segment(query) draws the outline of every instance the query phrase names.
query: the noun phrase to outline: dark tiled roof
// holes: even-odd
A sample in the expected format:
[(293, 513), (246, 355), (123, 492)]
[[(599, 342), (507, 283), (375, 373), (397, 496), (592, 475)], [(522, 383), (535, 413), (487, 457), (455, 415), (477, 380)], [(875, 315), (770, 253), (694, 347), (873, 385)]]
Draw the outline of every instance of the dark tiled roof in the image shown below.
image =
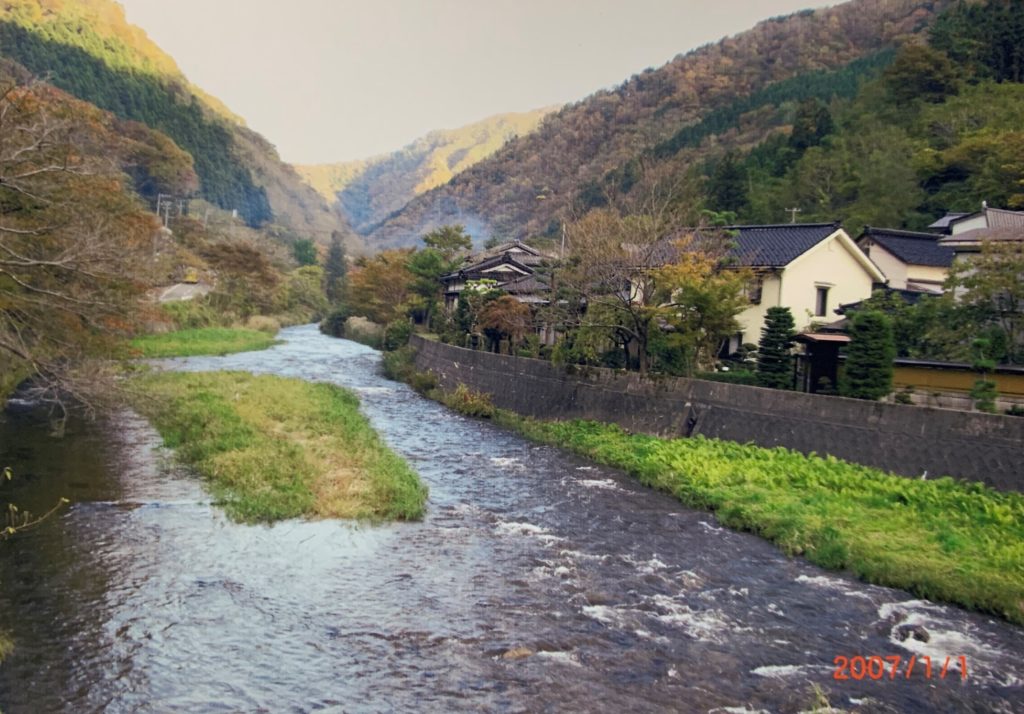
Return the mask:
[(736, 246), (733, 252), (740, 265), (748, 267), (784, 267), (839, 229), (839, 223), (797, 224), (732, 226), (727, 229), (738, 232), (734, 239)]
[(508, 253), (523, 265), (534, 266), (542, 263), (551, 258), (539, 250), (520, 241), (515, 240), (500, 244), (492, 248), (483, 250), (478, 253), (466, 256), (465, 264), (470, 265), (503, 255)]
[(442, 277), (441, 281), (447, 281), (459, 279), (471, 278), (489, 269), (505, 264), (517, 269), (526, 274), (532, 274), (533, 270), (530, 266), (524, 265), (514, 258), (508, 253), (503, 253), (486, 259), (474, 264), (464, 266), (458, 270)]
[(952, 264), (954, 253), (952, 249), (939, 244), (940, 235), (889, 229), (875, 228), (868, 226), (862, 236), (868, 238), (905, 263), (913, 265), (948, 267)]
[(534, 275), (527, 275), (513, 279), (499, 285), (501, 289), (510, 294), (518, 295), (523, 294), (530, 294), (543, 292), (547, 292), (550, 288), (546, 281), (542, 276)]

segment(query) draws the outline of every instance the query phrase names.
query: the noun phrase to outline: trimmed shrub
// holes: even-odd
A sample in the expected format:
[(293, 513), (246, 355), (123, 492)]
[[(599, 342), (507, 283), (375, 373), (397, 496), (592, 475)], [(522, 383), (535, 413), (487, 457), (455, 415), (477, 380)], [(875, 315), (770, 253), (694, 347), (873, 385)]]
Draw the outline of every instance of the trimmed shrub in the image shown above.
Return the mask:
[(771, 307), (767, 312), (757, 351), (757, 373), (760, 386), (779, 389), (792, 389), (794, 379), (792, 350), (795, 334), (795, 321), (788, 307)]
[(868, 400), (878, 400), (892, 392), (893, 362), (896, 353), (891, 321), (884, 313), (874, 310), (859, 310), (853, 316), (850, 329), (851, 342), (848, 347), (844, 373), (840, 386), (842, 396)]

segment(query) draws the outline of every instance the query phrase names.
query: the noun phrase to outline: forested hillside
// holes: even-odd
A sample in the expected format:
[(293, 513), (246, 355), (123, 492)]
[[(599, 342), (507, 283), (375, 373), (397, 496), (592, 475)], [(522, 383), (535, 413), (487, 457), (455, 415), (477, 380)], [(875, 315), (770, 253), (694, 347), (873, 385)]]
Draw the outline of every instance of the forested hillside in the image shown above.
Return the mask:
[(371, 230), (418, 195), (446, 183), (454, 176), (496, 152), (509, 140), (533, 132), (553, 107), (528, 112), (500, 114), (458, 129), (434, 131), (393, 153), (359, 161), (296, 167), (301, 175), (322, 195), (331, 202), (338, 201), (352, 227), (363, 234)]
[(490, 234), (519, 237), (556, 232), (562, 219), (607, 200), (607, 194), (631, 190), (641, 176), (699, 170), (730, 148), (745, 152), (775, 134), (790, 132), (802, 102), (817, 99), (825, 104), (855, 95), (861, 80), (876, 76), (893, 58), (896, 45), (921, 39), (940, 12), (952, 4), (951, 0), (856, 0), (836, 7), (767, 20), (749, 31), (680, 56), (659, 69), (648, 69), (612, 90), (601, 91), (548, 117), (536, 132), (511, 142), (490, 157), (454, 177), (449, 184), (423, 194), (373, 232), (368, 239), (376, 246), (408, 245), (432, 225), (460, 220)]
[[(143, 31), (127, 23), (122, 8), (111, 0), (92, 0), (70, 3), (59, 0), (8, 0), (0, 6), (0, 53), (72, 94), (124, 119), (139, 121), (167, 135), (191, 156), (199, 181), (198, 196), (227, 211), (235, 210), (252, 227), (278, 222), (299, 233), (310, 233), (325, 237), (333, 230), (346, 230), (343, 220), (301, 181), (293, 169), (280, 161), (271, 143), (246, 128), (223, 105), (191, 86), (172, 60), (147, 38)], [(147, 190), (166, 192), (160, 185)]]
[(747, 153), (732, 150), (703, 165), (705, 203), (713, 210), (734, 212), (742, 222), (778, 221), (788, 207), (799, 208), (802, 221), (840, 219), (853, 235), (867, 225), (922, 229), (947, 211), (976, 211), (984, 200), (994, 207), (1024, 208), (1024, 83), (1024, 1), (997, 0), (988, 3), (958, 4), (941, 15), (927, 33), (924, 43), (904, 46), (876, 80), (863, 85), (852, 99), (826, 103), (812, 99), (798, 105), (791, 132), (776, 134)]

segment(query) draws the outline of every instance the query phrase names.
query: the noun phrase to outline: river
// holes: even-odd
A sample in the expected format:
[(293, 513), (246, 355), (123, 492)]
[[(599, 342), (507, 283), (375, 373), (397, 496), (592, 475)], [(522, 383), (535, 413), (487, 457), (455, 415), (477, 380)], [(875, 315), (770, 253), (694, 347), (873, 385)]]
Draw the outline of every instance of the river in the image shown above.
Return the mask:
[[(210, 503), (199, 479), (172, 461), (147, 423), (128, 412), (94, 425), (76, 423), (62, 442), (47, 438), (30, 412), (8, 413), (0, 423), (0, 464), (14, 467), (13, 500), (39, 511), (63, 494), (73, 502), (45, 525), (0, 546), (0, 625), (14, 637), (18, 649), (0, 667), (0, 707), (4, 712), (365, 711), (571, 711), (794, 712), (811, 710), (824, 697), (836, 709), (861, 712), (1024, 711), (1024, 630), (993, 618), (915, 599), (905, 592), (865, 584), (784, 556), (762, 539), (720, 528), (714, 518), (643, 487), (623, 475), (449, 411), (378, 374), (379, 353), (349, 341), (330, 339), (306, 325), (281, 332), (285, 343), (267, 351), (164, 362), (176, 370), (238, 369), (334, 382), (357, 391), (369, 418), (389, 444), (408, 459), (430, 487), (429, 511), (423, 522), (376, 525), (329, 521), (287, 521), (269, 527), (234, 524)], [(933, 657), (931, 680), (920, 664), (910, 677), (835, 681), (834, 658), (859, 656)], [(941, 679), (938, 671), (946, 656), (967, 658), (966, 680), (954, 664)], [(901, 637), (907, 625), (923, 625), (929, 641)]]

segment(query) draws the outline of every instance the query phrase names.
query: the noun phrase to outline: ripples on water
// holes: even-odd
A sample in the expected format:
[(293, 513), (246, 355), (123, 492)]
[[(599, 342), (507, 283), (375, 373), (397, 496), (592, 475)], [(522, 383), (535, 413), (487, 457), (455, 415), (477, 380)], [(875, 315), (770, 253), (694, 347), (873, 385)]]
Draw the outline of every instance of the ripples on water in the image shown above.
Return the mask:
[[(408, 458), (432, 489), (425, 522), (373, 526), (327, 521), (288, 521), (271, 527), (234, 525), (210, 504), (198, 480), (171, 462), (148, 425), (126, 413), (100, 430), (83, 427), (64, 442), (48, 442), (20, 416), (0, 425), (0, 460), (16, 467), (16, 498), (37, 510), (60, 494), (75, 501), (60, 517), (0, 551), (0, 618), (17, 638), (18, 650), (0, 669), (0, 704), (4, 711), (597, 711), (794, 712), (813, 708), (815, 682), (837, 709), (869, 712), (1022, 711), (1024, 631), (1001, 622), (911, 598), (900, 591), (866, 585), (785, 557), (757, 538), (720, 528), (708, 514), (688, 510), (620, 475), (444, 410), (377, 374), (378, 354), (357, 344), (321, 337), (311, 326), (285, 330), (286, 344), (265, 352), (168, 362), (176, 369), (244, 369), (339, 383), (358, 391), (366, 412), (388, 442)], [(858, 655), (967, 655), (969, 679), (837, 682), (832, 679), (834, 657)], [(900, 625), (923, 625), (931, 635), (928, 642), (896, 637)]]

